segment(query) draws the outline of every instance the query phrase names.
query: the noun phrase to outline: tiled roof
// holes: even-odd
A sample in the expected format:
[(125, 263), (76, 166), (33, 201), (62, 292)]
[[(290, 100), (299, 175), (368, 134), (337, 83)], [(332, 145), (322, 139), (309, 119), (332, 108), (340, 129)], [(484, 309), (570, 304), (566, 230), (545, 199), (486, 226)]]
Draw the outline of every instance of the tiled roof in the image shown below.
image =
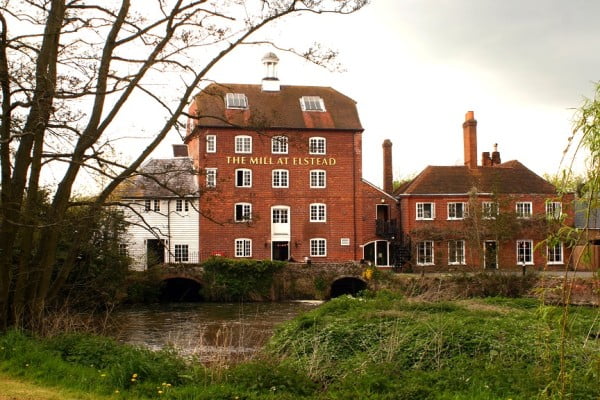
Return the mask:
[(479, 167), (472, 169), (465, 166), (428, 166), (416, 177), (411, 181), (401, 186), (394, 194), (399, 195), (438, 194), (467, 194), (474, 188), (480, 193), (517, 194), (555, 194), (556, 190), (554, 186), (530, 170), (522, 164), (516, 160), (489, 167)]
[[(208, 127), (222, 127), (237, 126), (257, 128), (322, 129), (349, 130), (363, 130), (358, 114), (355, 101), (329, 87), (291, 86), (282, 85), (279, 91), (262, 91), (262, 85), (240, 84), (211, 84), (196, 96), (194, 100), (196, 109), (200, 118), (197, 125)], [(302, 112), (299, 99), (304, 96), (317, 96), (322, 98), (325, 106), (325, 112), (318, 112), (312, 111)], [(241, 93), (246, 95), (248, 100), (248, 109), (226, 109), (224, 99), (226, 93)]]
[(133, 177), (123, 182), (117, 190), (117, 195), (122, 198), (146, 198), (148, 197), (157, 198), (193, 196), (198, 196), (199, 191), (197, 181), (197, 177), (194, 171), (192, 160), (186, 157), (181, 158), (161, 159), (150, 159), (141, 169), (140, 174)]

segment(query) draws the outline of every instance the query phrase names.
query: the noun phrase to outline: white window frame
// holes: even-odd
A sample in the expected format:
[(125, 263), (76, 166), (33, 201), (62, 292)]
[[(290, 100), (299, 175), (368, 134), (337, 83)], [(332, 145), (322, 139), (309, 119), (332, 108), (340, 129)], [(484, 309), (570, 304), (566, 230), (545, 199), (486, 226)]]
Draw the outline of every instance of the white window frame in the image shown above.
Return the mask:
[(175, 211), (178, 212), (183, 212), (183, 199), (176, 199), (176, 204)]
[[(252, 169), (241, 168), (235, 170), (235, 187), (246, 188), (252, 187)], [(242, 173), (242, 180), (241, 185), (238, 185), (238, 174)]]
[(326, 188), (327, 184), (327, 175), (325, 170), (310, 170), (309, 173), (309, 180), (310, 188)]
[[(560, 265), (564, 264), (564, 249), (562, 241), (555, 244), (557, 245), (551, 246), (553, 247), (547, 246), (547, 259), (548, 265)], [(556, 255), (559, 255), (558, 259), (556, 259)], [(557, 254), (556, 249), (558, 249), (558, 253)]]
[(242, 93), (227, 93), (225, 97), (225, 104), (228, 109), (248, 109), (248, 100), (246, 95)]
[[(434, 220), (435, 218), (435, 203), (433, 202), (417, 202), (416, 205), (416, 220)], [(429, 205), (430, 207), (430, 217), (425, 217), (425, 208), (424, 210), (425, 205)]]
[(248, 258), (252, 257), (252, 239), (246, 238), (237, 238), (234, 242), (234, 254), (236, 258)]
[(175, 262), (180, 262), (180, 263), (189, 261), (189, 245), (187, 244), (175, 244), (174, 247), (174, 252)]
[(515, 211), (518, 219), (519, 218), (524, 219), (528, 219), (532, 217), (533, 213), (532, 204), (532, 202), (522, 201), (520, 201), (515, 203)]
[(533, 254), (533, 240), (516, 240), (516, 265), (523, 265), (523, 261), (525, 261), (525, 265), (534, 265)]
[(324, 112), (326, 111), (323, 99), (318, 96), (304, 96), (299, 99), (302, 111), (309, 112)]
[(189, 202), (188, 200), (184, 200), (184, 212), (188, 212), (189, 210)]
[(286, 206), (273, 206), (271, 209), (271, 223), (282, 224), (289, 224), (290, 222), (290, 208)]
[(562, 213), (562, 204), (561, 202), (553, 201), (547, 201), (545, 205), (547, 219), (557, 220), (561, 218)]
[(217, 168), (207, 168), (205, 169), (206, 179), (206, 187), (209, 188), (215, 188), (217, 185)]
[[(447, 202), (447, 220), (462, 220), (468, 216), (468, 204), (465, 202)], [(459, 210), (460, 208), (460, 215), (458, 215), (457, 205), (460, 205)]]
[(312, 203), (309, 207), (309, 218), (310, 222), (326, 222), (326, 204), (322, 203)]
[(327, 150), (327, 143), (326, 138), (322, 137), (310, 137), (309, 140), (309, 154), (314, 155), (325, 155)]
[(209, 153), (216, 153), (217, 150), (216, 135), (206, 135), (206, 152)]
[(310, 239), (310, 256), (313, 257), (326, 257), (327, 255), (327, 240), (324, 238), (314, 238)]
[(160, 212), (160, 199), (154, 199), (153, 202), (153, 211), (158, 212)]
[(417, 243), (417, 265), (425, 266), (428, 265), (435, 265), (434, 254), (434, 241), (428, 240), (424, 240), (426, 241), (421, 241)]
[(272, 187), (275, 188), (288, 188), (289, 186), (289, 171), (284, 169), (274, 169), (276, 170), (272, 170)]
[(272, 154), (288, 154), (288, 137), (284, 136), (276, 136), (271, 138), (271, 148)]
[[(449, 240), (448, 243), (448, 265), (466, 265), (465, 256), (465, 240)], [(452, 244), (455, 244), (454, 249), (452, 248)]]
[(149, 212), (152, 211), (152, 203), (151, 199), (145, 199), (144, 202), (144, 210), (145, 212)]
[(235, 137), (235, 149), (234, 149), (236, 154), (251, 154), (252, 152), (252, 137), (248, 135), (238, 135), (236, 136)]
[(498, 202), (486, 201), (482, 203), (482, 218), (485, 219), (495, 219), (498, 214)]
[[(237, 222), (247, 222), (252, 220), (252, 205), (253, 204), (244, 202), (234, 203), (234, 221)], [(242, 211), (241, 218), (238, 218), (238, 207), (242, 207)]]

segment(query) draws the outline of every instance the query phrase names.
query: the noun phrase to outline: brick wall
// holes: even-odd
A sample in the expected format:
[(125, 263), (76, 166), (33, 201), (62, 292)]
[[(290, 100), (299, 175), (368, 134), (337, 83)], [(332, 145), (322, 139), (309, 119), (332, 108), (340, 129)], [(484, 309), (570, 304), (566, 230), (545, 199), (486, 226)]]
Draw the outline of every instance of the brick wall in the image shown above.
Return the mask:
[[(413, 238), (413, 268), (420, 271), (459, 270), (481, 270), (484, 262), (484, 241), (497, 241), (498, 269), (520, 269), (522, 265), (517, 262), (517, 240), (531, 240), (533, 244), (533, 265), (527, 268), (564, 269), (569, 263), (571, 250), (563, 245), (563, 264), (546, 265), (546, 246), (542, 243), (547, 237), (549, 232), (546, 220), (546, 201), (549, 197), (544, 194), (511, 194), (495, 198), (482, 196), (477, 199), (477, 213), (481, 213), (481, 201), (498, 201), (500, 213), (515, 213), (516, 202), (532, 202), (532, 217), (528, 219), (518, 220), (518, 229), (514, 232), (505, 228), (504, 237), (498, 237), (482, 231), (479, 242), (474, 239), (473, 228), (463, 220), (448, 220), (448, 202), (470, 202), (469, 196), (416, 196), (406, 197), (401, 200), (403, 231)], [(422, 240), (430, 240), (434, 242), (434, 266), (417, 266), (417, 243)], [(448, 240), (456, 240), (465, 239), (465, 265), (450, 265), (448, 261)], [(417, 220), (417, 206), (419, 202), (435, 203), (435, 218), (431, 220)], [(568, 195), (563, 198), (563, 213), (568, 214), (565, 224), (572, 224), (572, 214), (571, 207), (572, 195)]]
[[(314, 262), (357, 260), (362, 257), (361, 245), (364, 239), (362, 221), (364, 200), (355, 194), (363, 188), (361, 160), (361, 133), (350, 131), (289, 130), (283, 131), (274, 130), (260, 133), (223, 128), (205, 130), (188, 139), (190, 154), (196, 159), (198, 168), (217, 168), (217, 188), (206, 190), (201, 199), (200, 242), (202, 260), (216, 252), (229, 257), (234, 257), (234, 239), (239, 238), (252, 239), (252, 258), (270, 259), (273, 239), (271, 235), (271, 206), (286, 206), (290, 208), (291, 233), (289, 245), (290, 257), (299, 261), (310, 255), (310, 238), (324, 238), (327, 242), (327, 257), (312, 257)], [(237, 202), (252, 203), (252, 222), (234, 222), (234, 209)], [(271, 154), (271, 137), (285, 134), (289, 139), (288, 154)], [(272, 188), (272, 172), (275, 168), (289, 170), (289, 188)], [(235, 171), (239, 168), (252, 169), (252, 188), (235, 187)], [(247, 135), (252, 137), (252, 154), (235, 154), (235, 135)], [(326, 203), (326, 222), (309, 222), (310, 203)], [(326, 155), (309, 155), (308, 145), (310, 137), (322, 137), (326, 139)], [(313, 168), (326, 171), (326, 188), (310, 188), (310, 172)], [(205, 137), (208, 133), (217, 136), (217, 153), (206, 153)], [(202, 172), (199, 178), (201, 187), (205, 185), (205, 178)], [(368, 194), (368, 201), (375, 199), (374, 194)]]

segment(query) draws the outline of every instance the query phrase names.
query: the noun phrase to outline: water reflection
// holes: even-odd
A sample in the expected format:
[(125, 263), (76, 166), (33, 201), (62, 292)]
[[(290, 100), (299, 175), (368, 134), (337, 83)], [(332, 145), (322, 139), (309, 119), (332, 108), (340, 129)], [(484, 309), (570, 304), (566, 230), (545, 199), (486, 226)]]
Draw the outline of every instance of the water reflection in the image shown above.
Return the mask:
[(281, 303), (174, 303), (153, 305), (135, 306), (118, 311), (114, 315), (116, 338), (120, 341), (127, 343), (146, 346), (152, 349), (160, 349), (166, 346), (172, 346), (185, 355), (195, 355), (205, 362), (227, 362), (251, 358), (266, 342), (273, 332), (278, 323), (289, 320), (302, 312), (307, 311), (317, 306), (320, 302), (283, 302)]

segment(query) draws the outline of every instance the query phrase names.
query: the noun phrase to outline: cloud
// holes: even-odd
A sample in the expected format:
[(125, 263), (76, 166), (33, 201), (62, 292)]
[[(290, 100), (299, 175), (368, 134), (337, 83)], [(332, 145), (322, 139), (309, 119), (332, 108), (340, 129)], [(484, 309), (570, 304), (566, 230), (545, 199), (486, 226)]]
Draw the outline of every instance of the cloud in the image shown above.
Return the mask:
[(407, 35), (404, 40), (414, 41), (424, 56), (439, 63), (461, 63), (485, 70), (492, 70), (510, 90), (521, 91), (531, 99), (544, 99), (545, 103), (569, 104), (580, 99), (582, 95), (591, 91), (591, 82), (599, 80), (600, 62), (600, 24), (596, 21), (600, 11), (600, 2), (581, 0), (568, 1), (550, 0), (503, 1), (489, 0), (453, 0), (449, 1), (420, 1), (398, 2), (392, 11), (379, 9), (380, 17), (388, 20), (395, 17), (400, 30)]

